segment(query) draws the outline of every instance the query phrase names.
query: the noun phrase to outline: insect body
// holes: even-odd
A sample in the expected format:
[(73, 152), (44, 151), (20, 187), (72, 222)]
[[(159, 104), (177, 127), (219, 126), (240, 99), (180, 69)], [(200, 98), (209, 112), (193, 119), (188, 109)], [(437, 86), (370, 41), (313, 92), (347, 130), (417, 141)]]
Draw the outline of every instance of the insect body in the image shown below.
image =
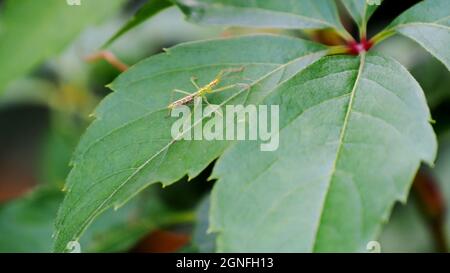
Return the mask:
[(169, 104), (167, 108), (171, 111), (172, 110), (177, 107), (188, 104), (198, 97), (202, 97), (206, 103), (210, 104), (206, 98), (206, 94), (214, 93), (231, 89), (239, 85), (240, 84), (236, 84), (228, 85), (217, 89), (213, 89), (220, 84), (225, 76), (231, 73), (242, 72), (244, 67), (236, 69), (228, 69), (220, 71), (214, 80), (202, 87), (199, 86), (196, 81), (196, 78), (192, 77), (190, 82), (196, 87), (197, 91), (193, 93), (189, 93), (185, 91), (178, 89), (174, 89), (173, 92), (181, 93), (186, 95), (186, 96)]
[(193, 101), (197, 96), (197, 92), (192, 94), (191, 94), (176, 101), (170, 104), (169, 103), (168, 109), (171, 110), (179, 106), (188, 104), (189, 103)]

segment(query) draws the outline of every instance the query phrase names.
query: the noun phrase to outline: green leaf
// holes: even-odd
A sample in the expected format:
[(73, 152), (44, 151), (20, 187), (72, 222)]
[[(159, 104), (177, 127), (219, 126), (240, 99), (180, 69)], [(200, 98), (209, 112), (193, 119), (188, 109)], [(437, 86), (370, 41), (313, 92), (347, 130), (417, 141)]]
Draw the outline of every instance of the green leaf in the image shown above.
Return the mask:
[[(376, 10), (379, 6), (380, 5), (373, 4), (369, 4), (367, 0), (342, 0), (342, 2), (350, 14), (358, 25), (360, 29), (365, 34), (366, 30), (367, 23), (372, 15)], [(381, 0), (380, 3), (382, 2)]]
[(216, 239), (216, 235), (208, 232), (209, 224), (210, 195), (208, 195), (201, 202), (197, 211), (197, 216), (196, 227), (195, 225), (192, 241), (193, 247), (200, 253), (211, 253), (215, 252), (216, 244), (215, 245)]
[(104, 46), (105, 48), (111, 44), (116, 40), (132, 29), (138, 26), (144, 22), (148, 19), (157, 14), (163, 10), (173, 5), (170, 1), (162, 0), (149, 0), (145, 5), (140, 8), (133, 18), (122, 27)]
[(53, 222), (59, 205), (62, 200), (63, 196), (60, 191), (48, 188), (42, 188), (25, 197), (0, 205), (0, 235), (0, 252), (50, 252), (52, 244)]
[(4, 91), (8, 83), (22, 76), (27, 73), (46, 59), (57, 53), (66, 47), (86, 27), (98, 22), (102, 19), (113, 13), (119, 7), (123, 0), (106, 0), (84, 1), (81, 6), (69, 6), (66, 1), (58, 0), (22, 0), (18, 1), (14, 0), (6, 0), (0, 14), (0, 72), (0, 92)]
[(212, 25), (226, 25), (265, 28), (306, 29), (311, 29), (334, 28), (346, 38), (350, 37), (340, 22), (337, 8), (334, 1), (326, 0), (298, 0), (294, 1), (262, 0), (245, 1), (239, 0), (174, 0), (186, 15), (188, 20), (193, 22)]
[(412, 181), (422, 160), (432, 165), (437, 146), (433, 130), (429, 123), (430, 115), (422, 90), (406, 69), (392, 59), (375, 55), (362, 55), (358, 57), (342, 56), (327, 57), (315, 63), (289, 80), (276, 90), (264, 102), (268, 105), (280, 105), (280, 147), (275, 153), (261, 152), (258, 142), (239, 142), (225, 153), (216, 164), (212, 177), (219, 179), (214, 188), (211, 199), (211, 230), (218, 233), (218, 251), (233, 252), (326, 252), (330, 251), (361, 252), (366, 250), (366, 244), (378, 235), (382, 223), (388, 219), (392, 207), (396, 200), (405, 201)]
[(432, 111), (436, 109), (442, 105), (450, 101), (450, 94), (449, 90), (450, 82), (450, 77), (448, 77), (448, 71), (446, 67), (438, 60), (433, 58), (425, 58), (416, 64), (410, 69), (411, 73), (419, 83), (425, 92), (427, 100), (429, 106)]
[[(156, 188), (151, 188), (117, 211), (110, 210), (101, 216), (96, 223), (89, 228), (80, 241), (82, 252), (114, 252), (125, 251), (143, 237), (156, 228), (185, 221), (187, 213), (172, 211), (158, 198)], [(64, 195), (60, 190), (53, 187), (39, 187), (28, 196), (0, 205), (0, 252), (52, 252), (52, 235), (54, 231), (54, 219)]]
[(394, 210), (391, 218), (385, 227), (384, 227), (379, 239), (382, 253), (430, 253), (435, 251), (435, 247), (433, 243), (433, 239), (430, 233), (429, 227), (424, 219), (423, 215), (421, 214), (420, 207), (411, 198), (406, 205), (398, 205)]
[(446, 65), (447, 69), (450, 69), (450, 2), (447, 0), (425, 0), (414, 6), (401, 15), (390, 25), (385, 33), (392, 31), (397, 32), (417, 42), (433, 55)]
[(49, 130), (43, 138), (41, 145), (42, 147), (40, 151), (39, 165), (39, 181), (48, 185), (52, 185), (58, 188), (62, 188), (70, 169), (69, 164), (71, 156), (84, 127), (74, 126), (70, 119), (64, 118), (57, 114), (53, 114), (51, 123)]
[(235, 104), (254, 103), (260, 100), (273, 89), (325, 54), (324, 47), (298, 39), (267, 35), (258, 35), (183, 44), (170, 49), (165, 53), (154, 56), (133, 67), (119, 77), (111, 86), (114, 92), (103, 101), (95, 113), (96, 119), (84, 135), (78, 147), (73, 160), (73, 168), (67, 180), (67, 194), (59, 212), (56, 225), (57, 229), (55, 244), (55, 251), (63, 251), (67, 243), (78, 239), (84, 230), (100, 213), (111, 207), (119, 207), (141, 190), (152, 183), (161, 182), (168, 185), (187, 175), (191, 178), (196, 176), (213, 161), (223, 153), (230, 143), (225, 141), (175, 141), (171, 136), (171, 127), (174, 120), (168, 117), (167, 105), (172, 102), (171, 91), (175, 88), (194, 91), (190, 81), (191, 76), (197, 76), (201, 85), (210, 82), (220, 70), (235, 67), (245, 67), (244, 72), (227, 80), (224, 84), (245, 81), (243, 77), (251, 79), (253, 83), (251, 90), (239, 89), (224, 98), (225, 94), (212, 95), (209, 101), (223, 104), (230, 103)]
[(152, 187), (137, 196), (137, 197), (118, 210), (109, 210), (100, 216), (96, 222), (87, 229), (85, 234), (81, 238), (80, 243), (83, 251), (88, 252), (121, 252), (130, 250), (137, 242), (150, 233), (157, 229), (169, 227), (181, 223), (192, 222), (193, 218), (193, 213), (189, 211), (176, 211), (167, 206), (159, 196), (161, 190), (156, 187)]

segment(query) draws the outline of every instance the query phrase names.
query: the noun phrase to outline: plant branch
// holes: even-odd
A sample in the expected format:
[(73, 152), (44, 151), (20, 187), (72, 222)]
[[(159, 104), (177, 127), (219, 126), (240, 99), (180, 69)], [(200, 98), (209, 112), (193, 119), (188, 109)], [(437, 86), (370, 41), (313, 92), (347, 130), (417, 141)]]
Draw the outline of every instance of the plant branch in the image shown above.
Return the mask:
[(379, 33), (373, 37), (372, 38), (370, 41), (375, 45), (381, 42), (386, 39), (390, 38), (391, 36), (395, 35), (395, 31), (392, 29), (388, 29), (390, 30), (385, 30)]
[(95, 62), (99, 60), (104, 60), (120, 71), (122, 72), (126, 71), (130, 67), (124, 63), (117, 58), (112, 52), (108, 51), (100, 51), (98, 52), (93, 54), (86, 57), (85, 60), (88, 62)]

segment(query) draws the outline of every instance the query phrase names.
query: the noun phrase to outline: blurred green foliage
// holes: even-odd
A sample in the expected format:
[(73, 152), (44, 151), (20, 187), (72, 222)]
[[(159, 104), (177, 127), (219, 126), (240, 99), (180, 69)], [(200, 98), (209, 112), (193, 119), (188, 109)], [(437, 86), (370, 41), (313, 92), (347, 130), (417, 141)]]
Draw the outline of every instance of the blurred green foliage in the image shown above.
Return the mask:
[(10, 0), (6, 0), (1, 11), (0, 22), (0, 60), (2, 60), (0, 64), (0, 92), (3, 91), (9, 82), (20, 77), (28, 72), (41, 62), (57, 53), (70, 43), (83, 30), (87, 27), (98, 22), (103, 19), (111, 16), (125, 0), (105, 0), (87, 1), (80, 6), (75, 7), (67, 5), (66, 1), (56, 0), (37, 1), (33, 0), (22, 0), (18, 1)]

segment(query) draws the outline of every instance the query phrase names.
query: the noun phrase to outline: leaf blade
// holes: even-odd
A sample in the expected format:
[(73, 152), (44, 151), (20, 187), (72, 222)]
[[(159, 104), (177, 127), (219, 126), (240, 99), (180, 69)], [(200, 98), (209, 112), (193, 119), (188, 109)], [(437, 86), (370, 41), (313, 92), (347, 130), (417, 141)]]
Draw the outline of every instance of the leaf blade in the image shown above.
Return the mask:
[[(288, 1), (264, 0), (249, 1), (227, 0), (201, 0), (197, 1), (181, 0), (174, 1), (186, 15), (188, 20), (197, 23), (213, 25), (225, 25), (264, 28), (309, 29), (333, 28), (346, 38), (351, 37), (341, 24), (335, 2), (324, 0), (310, 0)], [(270, 22), (266, 18), (271, 18)]]
[[(2, 234), (0, 248), (0, 253), (31, 253), (47, 253), (52, 251), (52, 234), (54, 230), (53, 221), (59, 205), (62, 201), (64, 196), (60, 189), (46, 186), (40, 186), (25, 196), (4, 204), (0, 205), (0, 230)], [(160, 200), (156, 194), (156, 189), (151, 189), (143, 195), (129, 203), (119, 211), (110, 211), (101, 216), (98, 222), (91, 226), (80, 241), (82, 252), (115, 252), (126, 251), (152, 230), (158, 227), (162, 227), (172, 223), (177, 223), (179, 212), (173, 211)]]
[[(253, 36), (189, 43), (170, 49), (165, 53), (151, 58), (132, 68), (116, 80), (111, 87), (116, 91), (103, 101), (96, 112), (97, 119), (86, 132), (80, 143), (73, 160), (73, 168), (67, 182), (68, 193), (58, 216), (55, 246), (56, 251), (63, 251), (68, 241), (76, 240), (95, 217), (108, 207), (118, 207), (148, 185), (160, 181), (166, 186), (185, 176), (194, 177), (225, 150), (230, 142), (190, 141), (174, 141), (170, 135), (172, 120), (167, 118), (167, 105), (169, 104), (170, 90), (184, 86), (190, 86), (189, 78), (194, 75), (200, 76), (206, 84), (220, 69), (246, 66), (246, 76), (258, 79), (259, 87), (249, 96), (248, 101), (259, 99), (259, 94), (277, 86), (281, 80), (288, 78), (325, 54), (324, 47), (297, 39), (266, 35)], [(233, 100), (246, 100), (246, 94), (241, 92)], [(101, 159), (105, 154), (109, 154), (107, 163)], [(202, 56), (197, 52), (206, 52)]]
[(450, 42), (450, 6), (448, 1), (442, 0), (426, 0), (417, 4), (402, 14), (389, 26), (387, 31), (395, 31), (417, 42), (438, 59), (450, 70), (450, 52), (448, 45)]
[[(270, 154), (258, 151), (258, 143), (238, 143), (219, 159), (212, 176), (219, 179), (213, 190), (211, 209), (211, 230), (217, 233), (219, 251), (231, 252), (235, 251), (308, 252), (365, 251), (365, 245), (377, 235), (380, 225), (389, 215), (391, 207), (396, 200), (405, 200), (409, 186), (421, 160), (432, 163), (436, 152), (436, 142), (433, 131), (429, 123), (429, 113), (421, 89), (415, 81), (405, 83), (399, 80), (399, 75), (412, 79), (407, 71), (391, 59), (370, 55), (367, 62), (350, 57), (327, 57), (315, 63), (275, 91), (266, 104), (280, 104), (280, 118), (286, 122), (280, 128), (280, 148), (276, 153)], [(400, 132), (415, 132), (416, 136), (399, 136)], [(397, 83), (394, 93), (384, 90)], [(410, 127), (404, 125), (406, 120), (415, 124)], [(373, 82), (381, 80), (382, 86)], [(415, 113), (416, 109), (421, 109), (419, 114)], [(384, 118), (394, 125), (387, 124)], [(358, 77), (361, 84), (356, 84)], [(388, 150), (390, 157), (385, 157)], [(370, 156), (364, 155), (369, 151)]]
[(162, 0), (151, 0), (140, 8), (131, 20), (130, 20), (122, 27), (107, 41), (103, 47), (107, 47), (110, 45), (129, 31), (138, 26), (153, 16), (173, 5), (170, 1)]

